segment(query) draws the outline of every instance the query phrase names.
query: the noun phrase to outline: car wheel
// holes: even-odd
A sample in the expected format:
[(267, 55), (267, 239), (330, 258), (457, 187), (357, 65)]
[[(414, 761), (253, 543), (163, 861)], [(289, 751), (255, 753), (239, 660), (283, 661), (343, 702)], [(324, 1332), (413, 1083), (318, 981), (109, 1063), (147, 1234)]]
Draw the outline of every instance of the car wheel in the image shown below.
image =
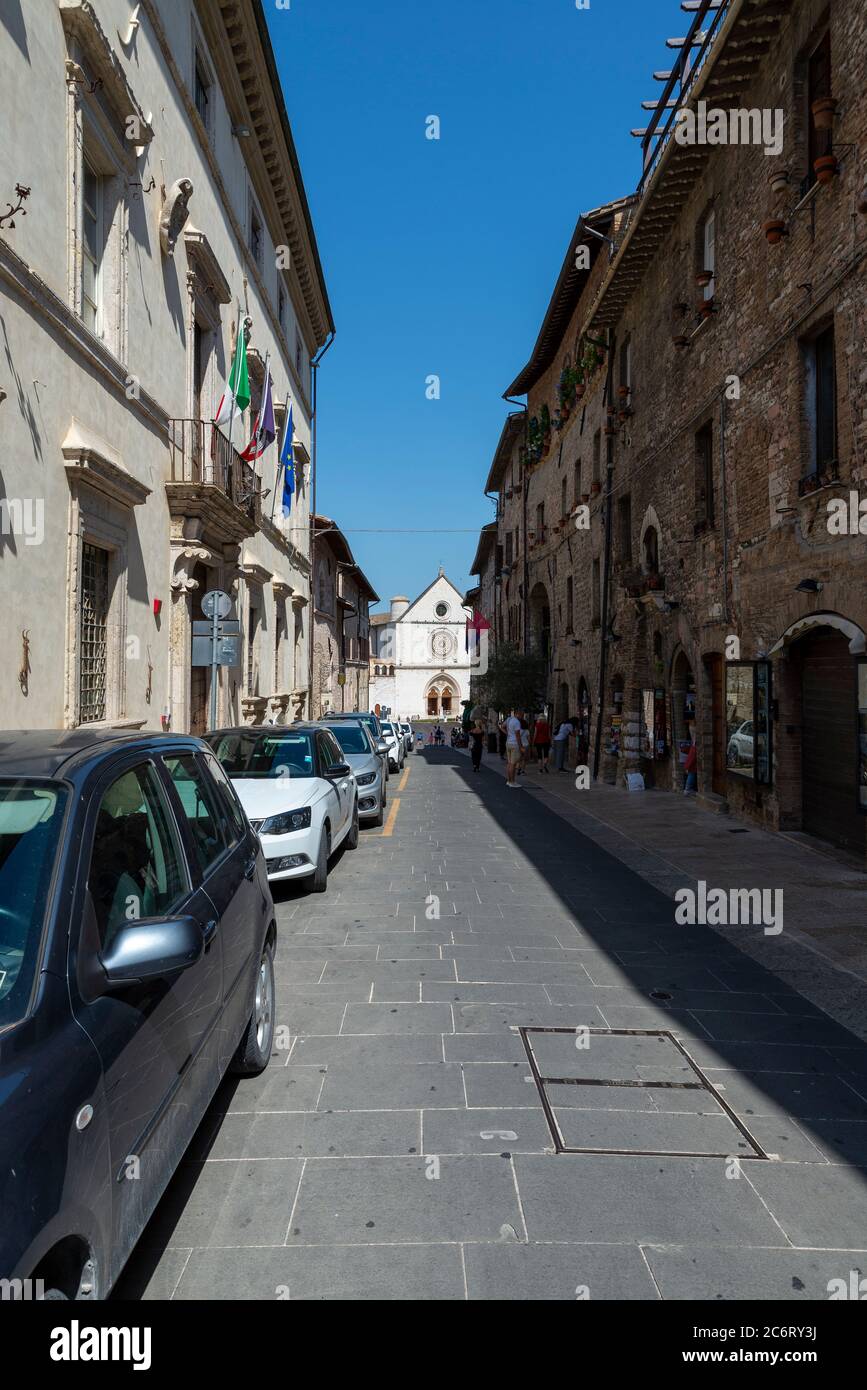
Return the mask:
[(263, 950), (257, 973), (254, 1007), (230, 1067), (232, 1072), (244, 1075), (257, 1075), (267, 1067), (271, 1055), (275, 1026), (275, 984), (272, 946), (266, 945)]
[(358, 803), (356, 798), (354, 806), (351, 826), (346, 841), (346, 847), (350, 850), (354, 850), (358, 848), (359, 842), (359, 828)]
[(380, 800), (379, 808), (377, 814), (372, 823), (376, 828), (381, 828), (384, 824), (384, 816), (385, 800), (384, 795)]
[(330, 830), (326, 827), (323, 831), (320, 841), (315, 870), (313, 875), (307, 880), (311, 892), (323, 892), (327, 891), (328, 869), (328, 863), (331, 851), (331, 839)]

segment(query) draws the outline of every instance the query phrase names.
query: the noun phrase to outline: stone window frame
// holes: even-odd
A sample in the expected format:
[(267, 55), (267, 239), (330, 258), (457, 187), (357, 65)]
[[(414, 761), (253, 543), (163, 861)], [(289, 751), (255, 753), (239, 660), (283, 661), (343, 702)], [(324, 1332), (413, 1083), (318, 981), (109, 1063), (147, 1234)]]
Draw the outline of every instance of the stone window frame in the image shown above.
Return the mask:
[(837, 367), (837, 354), (839, 338), (834, 310), (817, 317), (798, 338), (799, 367), (801, 390), (801, 410), (802, 448), (799, 452), (803, 462), (800, 481), (816, 476), (820, 470), (817, 451), (817, 377), (815, 365), (815, 349), (817, 341), (831, 331), (833, 343), (833, 397), (834, 459), (825, 462), (824, 467), (831, 463), (840, 471), (840, 416), (839, 401), (840, 379)]
[(639, 554), (642, 573), (647, 574), (652, 572), (647, 566), (645, 560), (645, 538), (648, 531), (652, 529), (656, 532), (657, 568), (655, 572), (660, 574), (664, 573), (663, 557), (662, 528), (654, 506), (648, 506), (645, 512), (641, 527), (639, 539)]
[(108, 223), (101, 268), (103, 287), (99, 302), (104, 319), (94, 335), (120, 363), (126, 362), (128, 333), (127, 290), (129, 267), (129, 208), (128, 185), (137, 176), (134, 150), (120, 139), (114, 124), (120, 117), (109, 112), (96, 93), (90, 93), (79, 74), (92, 72), (76, 39), (71, 39), (67, 71), (67, 171), (67, 299), (76, 316), (83, 324), (82, 251), (84, 156), (101, 179), (104, 217)]
[[(189, 89), (192, 103), (209, 143), (213, 146), (215, 142), (216, 126), (216, 97), (220, 90), (206, 43), (194, 16), (191, 14), (191, 52), (190, 85)], [(203, 76), (207, 79), (206, 84), (209, 90), (209, 97), (207, 119), (203, 119), (196, 102), (197, 69), (201, 69)]]
[(142, 659), (141, 641), (136, 655), (127, 650), (128, 618), (128, 559), (135, 507), (144, 503), (152, 490), (132, 477), (120, 461), (101, 448), (94, 437), (89, 438), (74, 419), (62, 447), (70, 493), (67, 568), (67, 604), (65, 646), (65, 727), (80, 727), (80, 621), (83, 550), (87, 543), (109, 552), (106, 696), (106, 718), (87, 727), (102, 728), (124, 725), (126, 718), (126, 682), (128, 661)]

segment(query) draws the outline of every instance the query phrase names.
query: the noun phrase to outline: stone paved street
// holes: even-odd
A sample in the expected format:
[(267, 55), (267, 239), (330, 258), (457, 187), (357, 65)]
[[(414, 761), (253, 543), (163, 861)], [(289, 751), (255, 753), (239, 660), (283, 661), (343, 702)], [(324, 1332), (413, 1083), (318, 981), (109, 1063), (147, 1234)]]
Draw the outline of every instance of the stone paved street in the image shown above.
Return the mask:
[[(498, 764), (475, 776), (462, 753), (432, 749), (413, 755), (400, 782), (393, 778), (386, 832), (364, 831), (360, 850), (336, 859), (326, 896), (278, 893), (278, 1040), (272, 1064), (260, 1079), (225, 1083), (128, 1267), (116, 1296), (127, 1298), (458, 1299), (645, 1299), (827, 1299), (828, 1281), (867, 1267), (867, 1046), (774, 973), (706, 926), (676, 927), (670, 900), (531, 793), (506, 791)], [(702, 1083), (690, 1059), (715, 1086), (746, 1134)], [(552, 1123), (564, 1148), (633, 1151), (598, 1154), (555, 1152)], [(567, 1031), (527, 1033), (547, 1110), (519, 1028)], [(673, 1082), (666, 1087), (589, 1084), (615, 1081)]]

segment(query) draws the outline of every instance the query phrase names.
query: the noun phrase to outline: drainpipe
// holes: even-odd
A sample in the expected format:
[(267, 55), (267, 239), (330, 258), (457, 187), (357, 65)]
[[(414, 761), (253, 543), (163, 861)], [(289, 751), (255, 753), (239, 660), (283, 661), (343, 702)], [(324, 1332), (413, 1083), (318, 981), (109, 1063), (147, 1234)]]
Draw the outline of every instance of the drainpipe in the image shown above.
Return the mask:
[(322, 359), (334, 341), (335, 331), (331, 330), (325, 344), (311, 361), (313, 383), (312, 392), (311, 435), (311, 492), (310, 533), (310, 611), (308, 635), (308, 679), (309, 685), (308, 708), (308, 718), (313, 718), (314, 633), (315, 629), (314, 614), (315, 600), (314, 591), (315, 569), (315, 521), (317, 506), (318, 453), (317, 452), (317, 417), (318, 369)]
[[(604, 561), (602, 583), (600, 626), (601, 639), (600, 644), (599, 679), (593, 765), (593, 781), (598, 779), (602, 734), (605, 684), (607, 667), (609, 580), (611, 559), (613, 520), (612, 494), (614, 465), (614, 436), (606, 436), (606, 506)], [(603, 405), (610, 404), (616, 343), (616, 336), (609, 331), (608, 360), (608, 371)]]
[(721, 394), (720, 405), (720, 474), (721, 516), (723, 536), (723, 560), (724, 616), (727, 623), (729, 618), (729, 592), (728, 587), (729, 567), (728, 563), (729, 549), (729, 542), (727, 524), (726, 479), (726, 448), (725, 441), (726, 419), (726, 397), (724, 388)]
[[(523, 573), (522, 624), (522, 650), (525, 655), (529, 653), (528, 632), (528, 591), (529, 567), (527, 545), (527, 519), (528, 485), (529, 474), (522, 481), (522, 542), (523, 562), (522, 569)], [(526, 418), (528, 411), (528, 401), (523, 404), (515, 398), (504, 395), (503, 399), (508, 403), (516, 405), (523, 411)]]

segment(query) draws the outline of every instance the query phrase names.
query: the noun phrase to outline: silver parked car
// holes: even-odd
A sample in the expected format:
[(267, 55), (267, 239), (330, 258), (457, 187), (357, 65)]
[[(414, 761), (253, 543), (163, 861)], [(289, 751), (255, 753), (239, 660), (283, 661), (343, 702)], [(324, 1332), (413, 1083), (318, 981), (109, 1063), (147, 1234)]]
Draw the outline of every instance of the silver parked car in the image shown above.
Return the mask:
[(320, 722), (331, 731), (339, 743), (345, 759), (352, 769), (358, 789), (358, 815), (360, 821), (382, 827), (387, 799), (386, 780), (382, 759), (378, 753), (376, 744), (366, 724), (346, 719), (332, 721), (326, 718)]

